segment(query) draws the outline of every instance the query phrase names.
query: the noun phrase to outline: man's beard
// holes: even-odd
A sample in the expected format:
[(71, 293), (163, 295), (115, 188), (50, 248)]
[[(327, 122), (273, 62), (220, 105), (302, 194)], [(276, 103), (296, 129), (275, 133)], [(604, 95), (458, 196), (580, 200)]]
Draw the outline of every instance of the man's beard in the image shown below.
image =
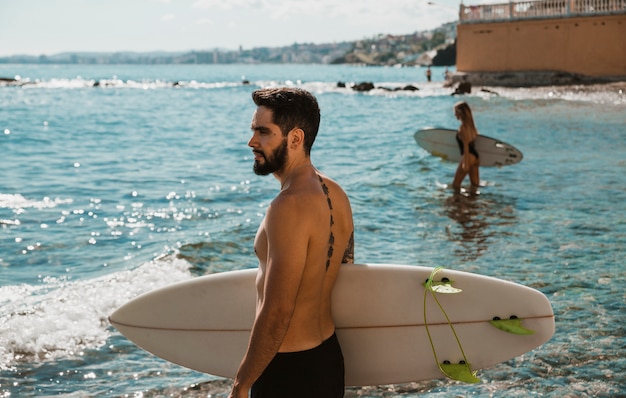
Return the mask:
[(264, 160), (265, 158), (265, 163), (261, 164), (258, 160), (255, 160), (253, 168), (255, 174), (260, 175), (268, 175), (277, 171), (281, 169), (286, 164), (287, 158), (287, 138), (285, 137), (281, 145), (274, 150), (269, 158), (263, 154)]

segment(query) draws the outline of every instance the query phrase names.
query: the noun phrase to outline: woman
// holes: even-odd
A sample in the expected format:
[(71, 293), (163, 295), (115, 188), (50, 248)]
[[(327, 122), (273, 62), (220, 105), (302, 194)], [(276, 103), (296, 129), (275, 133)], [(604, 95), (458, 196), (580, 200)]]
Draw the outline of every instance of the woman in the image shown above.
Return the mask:
[(478, 135), (470, 107), (464, 100), (455, 104), (454, 109), (456, 118), (461, 121), (461, 125), (457, 134), (456, 139), (460, 149), (461, 157), (453, 182), (453, 187), (456, 191), (460, 191), (462, 181), (469, 174), (472, 192), (476, 192), (479, 186), (479, 155), (475, 148), (475, 141)]

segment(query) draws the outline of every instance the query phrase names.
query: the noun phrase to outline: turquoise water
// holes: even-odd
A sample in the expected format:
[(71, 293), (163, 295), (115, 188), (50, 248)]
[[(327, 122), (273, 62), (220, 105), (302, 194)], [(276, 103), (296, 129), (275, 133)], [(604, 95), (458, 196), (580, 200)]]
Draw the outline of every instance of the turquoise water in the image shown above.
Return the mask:
[[(0, 77), (20, 76), (27, 85), (0, 87), (0, 376), (0, 396), (211, 396), (224, 397), (230, 382), (167, 363), (135, 347), (108, 325), (106, 317), (120, 305), (143, 291), (198, 275), (256, 266), (251, 243), (266, 206), (279, 189), (276, 180), (253, 175), (251, 151), (246, 146), (253, 106), (249, 93), (263, 85), (296, 85), (315, 92), (322, 108), (322, 127), (313, 151), (313, 163), (342, 184), (352, 200), (356, 231), (356, 262), (433, 265), (480, 273), (528, 285), (545, 292), (555, 309), (557, 332), (551, 341), (523, 356), (478, 373), (483, 383), (469, 386), (445, 380), (347, 390), (346, 397), (479, 396), (510, 397), (543, 396), (625, 396), (626, 234), (626, 93), (615, 90), (587, 93), (572, 89), (497, 89), (499, 96), (478, 92), (464, 98), (471, 104), (479, 132), (509, 142), (524, 152), (524, 160), (516, 166), (481, 169), (482, 194), (472, 198), (455, 196), (444, 186), (451, 181), (456, 166), (429, 155), (415, 144), (412, 133), (425, 126), (457, 127), (451, 106), (457, 101), (439, 80), (444, 70), (434, 69), (434, 82), (426, 83), (423, 70), (412, 68), (369, 68), (340, 66), (253, 65), (249, 66), (60, 66), (0, 65)], [(376, 90), (365, 94), (335, 87), (337, 82), (370, 82), (390, 88), (413, 84), (421, 89), (415, 92)]]

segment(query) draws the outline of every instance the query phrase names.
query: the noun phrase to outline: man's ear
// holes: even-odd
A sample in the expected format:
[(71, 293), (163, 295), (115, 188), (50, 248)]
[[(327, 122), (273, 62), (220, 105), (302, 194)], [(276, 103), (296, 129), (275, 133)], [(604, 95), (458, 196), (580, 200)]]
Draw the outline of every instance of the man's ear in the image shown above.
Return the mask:
[(294, 128), (289, 134), (289, 145), (294, 149), (298, 148), (298, 147), (303, 145), (304, 141), (304, 138), (305, 134), (303, 130), (299, 128)]

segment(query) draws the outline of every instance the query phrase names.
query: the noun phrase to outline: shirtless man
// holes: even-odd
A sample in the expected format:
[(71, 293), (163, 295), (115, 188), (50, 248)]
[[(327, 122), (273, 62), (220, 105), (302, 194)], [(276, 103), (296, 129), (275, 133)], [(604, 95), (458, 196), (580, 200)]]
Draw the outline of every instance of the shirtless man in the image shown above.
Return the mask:
[(331, 295), (341, 264), (354, 261), (354, 233), (352, 213), (348, 197), (337, 183), (320, 173), (311, 163), (310, 151), (319, 129), (320, 113), (316, 98), (304, 90), (287, 88), (272, 88), (254, 91), (253, 99), (257, 107), (251, 122), (252, 137), (248, 143), (254, 154), (254, 172), (259, 175), (273, 174), (280, 182), (281, 190), (269, 207), (256, 235), (254, 246), (259, 262), (257, 281), (257, 308), (248, 348), (237, 373), (230, 398), (247, 398), (250, 389), (252, 398), (273, 397), (323, 398), (344, 397), (344, 363), (331, 312)]

